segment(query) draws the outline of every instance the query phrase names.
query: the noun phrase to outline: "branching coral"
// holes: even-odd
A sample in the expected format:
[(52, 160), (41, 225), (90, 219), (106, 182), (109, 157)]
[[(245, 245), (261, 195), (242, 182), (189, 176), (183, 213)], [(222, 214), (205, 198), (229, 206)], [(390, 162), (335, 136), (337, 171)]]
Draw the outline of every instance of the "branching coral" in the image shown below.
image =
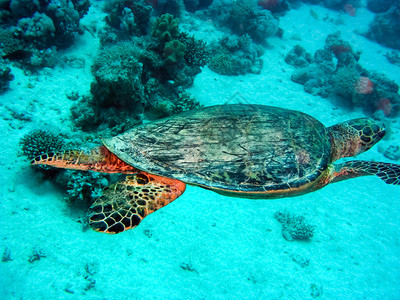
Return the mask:
[(22, 152), (28, 159), (32, 159), (38, 156), (46, 153), (53, 152), (62, 151), (64, 147), (64, 143), (60, 136), (53, 134), (46, 130), (33, 130), (27, 134), (22, 137), (20, 141), (20, 145)]
[(187, 32), (183, 32), (178, 37), (179, 41), (185, 45), (186, 49), (184, 56), (185, 61), (190, 65), (193, 65), (203, 67), (208, 63), (209, 59), (210, 52), (207, 47), (207, 43), (202, 40), (196, 39), (193, 35), (189, 35)]

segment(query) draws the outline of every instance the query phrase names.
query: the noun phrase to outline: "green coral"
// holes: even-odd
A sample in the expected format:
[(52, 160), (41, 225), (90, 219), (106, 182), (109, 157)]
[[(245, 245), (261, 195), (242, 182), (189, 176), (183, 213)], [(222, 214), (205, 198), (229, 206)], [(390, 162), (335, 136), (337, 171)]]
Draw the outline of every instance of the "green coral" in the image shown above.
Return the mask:
[(186, 50), (186, 46), (184, 44), (177, 40), (173, 40), (165, 43), (164, 50), (164, 56), (168, 62), (174, 63), (178, 63), (184, 56)]
[(179, 33), (179, 19), (170, 14), (164, 14), (160, 16), (160, 17), (156, 19), (154, 27), (152, 34), (152, 36), (156, 38), (163, 43), (170, 41), (178, 37)]
[(36, 157), (47, 153), (52, 152), (62, 151), (64, 147), (64, 143), (61, 137), (58, 135), (53, 134), (46, 130), (33, 130), (21, 138), (20, 143), (21, 148), (22, 152), (28, 159), (32, 159)]

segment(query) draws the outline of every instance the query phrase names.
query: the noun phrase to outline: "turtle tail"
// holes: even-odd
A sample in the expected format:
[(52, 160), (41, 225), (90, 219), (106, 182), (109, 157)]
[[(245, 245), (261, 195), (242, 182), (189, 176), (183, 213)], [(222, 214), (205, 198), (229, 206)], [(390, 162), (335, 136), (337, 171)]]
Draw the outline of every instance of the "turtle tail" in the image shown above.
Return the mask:
[(362, 176), (375, 175), (382, 179), (386, 184), (400, 185), (400, 165), (389, 163), (380, 162), (360, 161), (351, 161), (335, 165), (334, 168), (331, 179), (331, 182), (336, 182), (351, 178)]
[(138, 170), (119, 159), (116, 155), (112, 153), (104, 146), (101, 146), (93, 149), (88, 153), (86, 153), (82, 150), (67, 150), (60, 152), (52, 152), (35, 157), (31, 162), (31, 165), (44, 165), (67, 169), (82, 170), (90, 170), (98, 172), (113, 173), (135, 174)]

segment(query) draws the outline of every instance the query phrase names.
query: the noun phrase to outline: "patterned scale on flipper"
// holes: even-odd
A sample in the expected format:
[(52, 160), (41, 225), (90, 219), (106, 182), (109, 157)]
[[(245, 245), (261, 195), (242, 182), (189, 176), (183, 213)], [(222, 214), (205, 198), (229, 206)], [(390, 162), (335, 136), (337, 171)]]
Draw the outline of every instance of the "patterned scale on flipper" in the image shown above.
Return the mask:
[(104, 191), (103, 195), (94, 202), (90, 209), (90, 218), (89, 223), (91, 228), (100, 232), (111, 233), (118, 233), (136, 227), (146, 216), (168, 204), (179, 197), (185, 191), (185, 183), (180, 181), (149, 174), (144, 172), (140, 172), (131, 176), (127, 176), (125, 179), (114, 184)]

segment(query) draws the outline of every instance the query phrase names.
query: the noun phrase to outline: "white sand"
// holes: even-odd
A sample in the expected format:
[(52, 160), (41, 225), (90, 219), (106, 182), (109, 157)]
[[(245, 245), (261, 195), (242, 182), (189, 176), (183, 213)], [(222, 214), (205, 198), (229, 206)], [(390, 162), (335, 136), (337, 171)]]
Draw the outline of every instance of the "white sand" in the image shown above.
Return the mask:
[[(71, 132), (72, 124), (69, 118), (69, 107), (74, 102), (66, 98), (65, 93), (74, 90), (82, 94), (88, 93), (91, 81), (90, 62), (95, 53), (96, 39), (87, 33), (78, 42), (76, 48), (65, 54), (77, 53), (87, 59), (84, 70), (58, 66), (53, 70), (42, 70), (38, 76), (27, 77), (17, 68), (13, 68), (14, 79), (10, 91), (0, 96), (0, 143), (0, 177), (3, 183), (0, 187), (1, 234), (0, 255), (8, 247), (13, 261), (0, 262), (0, 299), (177, 299), (181, 298), (204, 299), (312, 299), (313, 287), (319, 290), (321, 299), (400, 299), (400, 218), (399, 187), (387, 185), (375, 177), (364, 177), (333, 184), (319, 191), (300, 197), (267, 201), (230, 198), (195, 187), (188, 187), (184, 195), (168, 206), (146, 218), (137, 228), (115, 236), (82, 230), (82, 225), (76, 221), (86, 212), (66, 204), (64, 192), (32, 171), (24, 157), (19, 156), (18, 140), (31, 129), (44, 128), (79, 138), (79, 133)], [(282, 17), (280, 23), (285, 32), (283, 39), (269, 38), (270, 49), (265, 52), (263, 74), (231, 77), (218, 75), (206, 68), (197, 77), (194, 85), (190, 90), (201, 103), (207, 105), (238, 101), (266, 104), (296, 109), (309, 113), (327, 125), (363, 115), (361, 110), (350, 111), (334, 105), (328, 100), (306, 94), (302, 86), (292, 82), (290, 78), (293, 68), (284, 63), (283, 57), (296, 43), (305, 46), (311, 53), (322, 47), (327, 34), (340, 30), (355, 48), (362, 51), (361, 62), (366, 68), (382, 72), (400, 84), (400, 68), (390, 65), (382, 55), (387, 50), (355, 33), (373, 16), (361, 8), (354, 18), (315, 6), (311, 8), (321, 17), (317, 20), (309, 14), (310, 6), (303, 6)], [(316, 225), (315, 234), (311, 242), (288, 242), (281, 235), (281, 225), (272, 217), (276, 211), (285, 209), (305, 217), (310, 224)], [(358, 159), (386, 160), (375, 148)], [(34, 248), (46, 256), (29, 264)], [(28, 115), (31, 121), (22, 121), (12, 117), (11, 112)], [(322, 20), (326, 15), (330, 20), (343, 19), (344, 24), (338, 25)], [(293, 260), (309, 259), (309, 266), (302, 267)], [(394, 121), (394, 132), (398, 132), (399, 122)]]

